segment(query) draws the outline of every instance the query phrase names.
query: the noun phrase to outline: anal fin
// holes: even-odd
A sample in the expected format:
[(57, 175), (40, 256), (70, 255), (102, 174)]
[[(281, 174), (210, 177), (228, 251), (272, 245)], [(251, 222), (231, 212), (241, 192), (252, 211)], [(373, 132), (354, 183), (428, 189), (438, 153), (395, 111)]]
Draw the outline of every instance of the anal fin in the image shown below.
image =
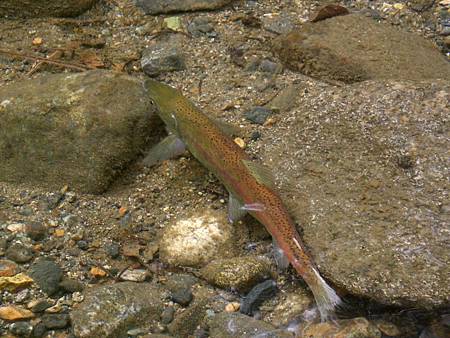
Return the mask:
[(162, 161), (176, 157), (184, 153), (186, 147), (182, 140), (173, 134), (168, 136), (150, 150), (147, 154), (142, 163), (146, 166), (150, 167)]
[(274, 237), (273, 239), (273, 254), (278, 270), (281, 271), (286, 270), (289, 266), (289, 261), (284, 252), (279, 246)]

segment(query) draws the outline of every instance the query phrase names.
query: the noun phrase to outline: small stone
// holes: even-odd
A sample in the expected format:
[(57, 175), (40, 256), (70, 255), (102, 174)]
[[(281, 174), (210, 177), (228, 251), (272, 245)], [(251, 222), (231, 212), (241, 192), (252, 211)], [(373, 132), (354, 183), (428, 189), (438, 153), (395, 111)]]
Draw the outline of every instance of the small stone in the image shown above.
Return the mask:
[(84, 285), (80, 282), (76, 280), (67, 278), (63, 278), (59, 285), (61, 289), (65, 290), (67, 292), (71, 293), (75, 292), (79, 292), (83, 290), (84, 289)]
[(143, 269), (132, 269), (134, 270), (126, 269), (120, 276), (121, 279), (127, 281), (142, 282), (146, 280), (149, 275), (148, 271), (147, 271)]
[(113, 242), (113, 243), (108, 244), (106, 247), (106, 251), (111, 258), (117, 258), (120, 254), (120, 247), (118, 243)]
[[(66, 225), (71, 229), (72, 229), (80, 225), (81, 221), (81, 219), (79, 216), (70, 214), (63, 217), (63, 221), (65, 225)], [(82, 231), (83, 231), (83, 229), (79, 229)]]
[(172, 322), (175, 312), (175, 308), (172, 306), (168, 306), (170, 307), (165, 308), (161, 315), (161, 323), (165, 325), (167, 325)]
[(38, 46), (42, 44), (43, 43), (43, 39), (40, 37), (35, 37), (34, 39), (33, 37), (32, 43), (34, 46)]
[(47, 329), (61, 329), (67, 327), (69, 323), (70, 319), (69, 315), (67, 314), (44, 314), (41, 318), (43, 323)]
[(0, 291), (2, 290), (6, 290), (11, 292), (15, 292), (16, 291), (24, 288), (27, 287), (33, 283), (33, 279), (32, 279), (28, 276), (22, 273), (20, 273), (10, 277), (0, 277)]
[(286, 34), (291, 31), (294, 27), (294, 23), (292, 21), (289, 17), (285, 15), (277, 16), (271, 15), (273, 16), (266, 16), (262, 18), (262, 20), (263, 28), (268, 31), (273, 33), (280, 34)]
[(56, 229), (54, 233), (55, 237), (63, 237), (65, 234), (65, 230), (63, 229)]
[(232, 303), (228, 303), (225, 307), (225, 311), (228, 312), (236, 312), (240, 310), (240, 303), (236, 302), (230, 302)]
[(255, 106), (257, 107), (253, 107), (250, 111), (244, 113), (244, 117), (249, 121), (256, 124), (262, 125), (266, 122), (267, 118), (273, 114), (272, 110), (268, 108), (260, 106)]
[(311, 20), (311, 22), (316, 22), (320, 21), (337, 16), (350, 14), (349, 13), (348, 9), (342, 6), (335, 4), (329, 4), (319, 8), (317, 12), (316, 12)]
[[(4, 260), (0, 259), (0, 277), (10, 277), (16, 275), (18, 271), (18, 266), (15, 262), (8, 260)], [(0, 288), (1, 290), (1, 286)]]
[(258, 140), (261, 136), (261, 133), (258, 131), (253, 131), (250, 137), (251, 140), (254, 141)]
[(17, 323), (12, 323), (9, 328), (10, 332), (15, 335), (19, 337), (29, 337), (33, 329), (33, 326), (28, 322), (15, 322)]
[(17, 303), (22, 303), (29, 297), (30, 291), (29, 289), (24, 289), (20, 291), (14, 296), (14, 302)]
[(87, 250), (89, 248), (89, 244), (88, 242), (84, 240), (81, 240), (77, 242), (77, 245), (79, 249), (83, 250)]
[(37, 241), (41, 240), (45, 238), (47, 234), (47, 227), (41, 222), (31, 222), (26, 225), (26, 226), (25, 230), (28, 236), (29, 237), (33, 240)]
[(274, 296), (277, 290), (276, 282), (272, 280), (268, 280), (254, 286), (250, 292), (245, 296), (241, 304), (240, 312), (248, 315), (252, 315), (254, 311), (256, 311), (259, 307), (265, 300), (269, 299)]
[(189, 305), (193, 298), (192, 291), (189, 289), (181, 289), (172, 293), (171, 298), (174, 302), (179, 304), (185, 307)]
[(17, 263), (24, 263), (28, 262), (32, 259), (34, 255), (32, 250), (24, 245), (19, 243), (15, 243), (10, 246), (6, 251), (6, 257), (11, 260)]
[(45, 326), (41, 321), (34, 326), (32, 333), (32, 337), (35, 338), (40, 338), (44, 336), (47, 331)]
[[(275, 337), (279, 338), (284, 337), (292, 337), (292, 334), (286, 335), (277, 334), (275, 327), (263, 321), (252, 318), (238, 312), (223, 312), (209, 318), (208, 322), (210, 330), (210, 336), (213, 337), (229, 338), (236, 337)], [(274, 331), (274, 335), (269, 334)]]
[(377, 327), (383, 334), (387, 336), (394, 337), (401, 335), (401, 332), (398, 327), (394, 324), (393, 323), (382, 320), (377, 320), (379, 321), (375, 321), (374, 323)]
[(214, 29), (214, 28), (210, 23), (210, 19), (206, 17), (198, 17), (193, 19), (191, 23), (189, 23), (188, 28), (187, 28), (190, 34), (195, 37), (199, 37), (208, 33), (211, 33)]
[(244, 149), (245, 147), (245, 143), (243, 139), (238, 137), (234, 139), (234, 141), (240, 148)]
[(37, 299), (39, 300), (35, 300), (28, 303), (27, 306), (32, 312), (37, 313), (42, 312), (54, 305), (45, 299)]
[(42, 291), (46, 293), (50, 296), (54, 295), (59, 289), (59, 284), (62, 277), (63, 273), (60, 267), (53, 260), (46, 258), (40, 258), (30, 267), (29, 272), (30, 277), (38, 284)]
[(184, 55), (179, 47), (181, 43), (179, 39), (174, 37), (165, 41), (161, 41), (143, 51), (143, 55), (141, 59), (141, 66), (145, 73), (151, 77), (155, 77), (161, 74), (170, 72), (183, 70), (186, 68)]
[(94, 277), (102, 277), (106, 276), (107, 272), (102, 269), (94, 266), (90, 270), (90, 274)]
[(79, 303), (83, 301), (84, 299), (84, 297), (82, 293), (80, 292), (74, 292), (72, 295), (72, 300), (77, 303)]
[(265, 59), (263, 60), (262, 60), (258, 67), (258, 70), (262, 72), (270, 73), (275, 74), (281, 73), (282, 69), (282, 65), (266, 59)]
[(7, 230), (13, 233), (20, 233), (25, 231), (25, 227), (26, 227), (24, 223), (10, 223), (12, 224), (8, 224), (6, 228)]
[(174, 17), (170, 17), (164, 18), (163, 23), (164, 26), (169, 29), (175, 31), (182, 31), (182, 24), (179, 16), (172, 16)]
[(57, 207), (64, 197), (64, 195), (60, 193), (51, 193), (47, 198), (47, 205), (49, 210), (52, 210), (56, 208)]
[(32, 318), (34, 317), (34, 315), (31, 311), (15, 306), (2, 306), (4, 307), (0, 307), (0, 319), (11, 321), (22, 320)]

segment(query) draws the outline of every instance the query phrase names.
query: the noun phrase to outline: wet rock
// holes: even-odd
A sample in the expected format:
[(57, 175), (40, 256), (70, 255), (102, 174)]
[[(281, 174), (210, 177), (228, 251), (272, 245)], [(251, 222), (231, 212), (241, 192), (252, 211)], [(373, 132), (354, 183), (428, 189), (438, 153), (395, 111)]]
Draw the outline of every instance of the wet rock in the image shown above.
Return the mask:
[(22, 273), (20, 273), (10, 277), (0, 277), (0, 291), (5, 290), (12, 292), (15, 292), (19, 290), (27, 287), (33, 283), (33, 279), (32, 279), (28, 276)]
[(46, 328), (50, 330), (55, 329), (61, 329), (67, 327), (69, 324), (70, 318), (68, 314), (44, 314), (41, 318), (42, 321)]
[(278, 34), (286, 34), (290, 32), (295, 26), (293, 18), (285, 14), (280, 15), (272, 15), (262, 17), (262, 24), (264, 29), (270, 32)]
[(138, 156), (141, 150), (151, 143), (151, 132), (155, 123), (152, 106), (140, 82), (136, 79), (123, 74), (104, 71), (89, 71), (84, 73), (58, 74), (44, 74), (36, 78), (16, 82), (0, 88), (0, 102), (2, 102), (2, 122), (0, 126), (0, 157), (9, 159), (0, 166), (0, 176), (3, 181), (21, 184), (25, 183), (59, 189), (67, 183), (73, 188), (92, 193), (99, 193), (104, 191), (125, 166)]
[(295, 106), (297, 97), (299, 94), (302, 85), (296, 84), (292, 84), (281, 90), (267, 105), (267, 107), (273, 110), (277, 111), (281, 113), (286, 112), (293, 108)]
[(203, 321), (205, 317), (208, 304), (209, 303), (207, 299), (202, 298), (197, 300), (183, 312), (179, 315), (175, 317), (174, 321), (168, 326), (169, 333), (175, 336), (180, 337), (187, 337), (193, 334), (197, 328)]
[(185, 61), (185, 57), (180, 48), (182, 41), (182, 36), (172, 35), (168, 38), (157, 42), (153, 45), (144, 50), (141, 60), (141, 67), (146, 74), (153, 77), (169, 72), (184, 70), (186, 68)]
[(44, 336), (47, 330), (46, 329), (45, 325), (41, 322), (38, 322), (34, 327), (32, 331), (32, 337), (35, 338), (39, 338)]
[(217, 9), (222, 7), (232, 2), (234, 0), (136, 0), (137, 6), (141, 8), (145, 13), (150, 15), (171, 13), (174, 12), (184, 12), (188, 11), (209, 10)]
[[(450, 78), (450, 66), (431, 42), (420, 36), (407, 32), (403, 32), (384, 23), (378, 23), (371, 19), (355, 14), (339, 16), (315, 23), (306, 23), (300, 28), (277, 38), (274, 43), (274, 49), (286, 67), (303, 73), (309, 76), (329, 80), (336, 80), (349, 83), (372, 79), (408, 79), (413, 80)], [(411, 46), (415, 46), (415, 52), (411, 54)]]
[(170, 307), (165, 308), (161, 315), (161, 323), (165, 325), (171, 323), (174, 317), (175, 312), (175, 308), (172, 306), (168, 306)]
[(169, 275), (164, 285), (165, 288), (169, 290), (173, 293), (179, 291), (179, 290), (190, 289), (196, 284), (199, 282), (199, 279), (191, 275), (187, 274), (174, 274), (170, 276)]
[(337, 16), (350, 14), (349, 13), (348, 9), (342, 6), (335, 4), (329, 4), (323, 6), (317, 10), (317, 11), (313, 16), (311, 20), (311, 22), (316, 22), (320, 21)]
[(44, 239), (47, 235), (47, 227), (41, 222), (31, 222), (26, 224), (26, 226), (25, 230), (28, 236), (29, 237), (33, 240), (38, 241)]
[(281, 298), (271, 313), (269, 320), (271, 324), (277, 327), (287, 325), (293, 321), (299, 318), (304, 317), (306, 311), (315, 303), (313, 298), (311, 294), (307, 293), (305, 290), (299, 289), (298, 291), (285, 293), (281, 297)]
[(265, 337), (266, 335), (275, 338), (288, 337), (292, 337), (292, 334), (275, 329), (275, 327), (263, 321), (257, 320), (240, 313), (229, 313), (225, 312), (217, 314), (209, 319), (209, 329), (211, 337), (231, 338), (234, 337), (244, 337), (248, 338), (253, 337)]
[(227, 257), (232, 256), (235, 251), (234, 229), (229, 223), (222, 211), (209, 209), (201, 213), (196, 213), (188, 217), (181, 218), (166, 226), (162, 235), (160, 243), (160, 257), (163, 262), (177, 266), (201, 266), (207, 263), (214, 257)]
[(38, 300), (37, 300), (30, 302), (27, 306), (32, 312), (37, 313), (42, 312), (54, 305), (45, 299), (40, 299)]
[(251, 109), (251, 110), (244, 113), (244, 117), (249, 121), (256, 124), (263, 125), (267, 119), (267, 118), (273, 114), (273, 112), (271, 109), (260, 106), (256, 106)]
[(15, 335), (19, 337), (29, 337), (33, 329), (33, 326), (28, 322), (15, 322), (17, 323), (12, 323), (9, 328), (10, 332)]
[(365, 318), (356, 318), (349, 320), (343, 320), (335, 322), (330, 321), (328, 322), (316, 324), (310, 324), (300, 330), (299, 337), (310, 338), (311, 337), (347, 338), (355, 337), (366, 338), (381, 338), (381, 332)]
[(142, 282), (146, 280), (150, 275), (149, 272), (143, 269), (126, 269), (120, 276), (121, 279), (127, 281)]
[(7, 249), (5, 254), (7, 258), (17, 263), (26, 263), (30, 261), (34, 256), (34, 254), (32, 250), (28, 247), (22, 244), (18, 243), (15, 243), (10, 246)]
[(190, 302), (191, 302), (193, 298), (192, 291), (189, 289), (179, 289), (171, 294), (171, 298), (173, 302), (177, 303), (183, 306), (188, 306)]
[(0, 277), (10, 277), (16, 275), (18, 272), (19, 267), (18, 266), (15, 262), (8, 260), (0, 259)]
[(281, 73), (282, 69), (282, 65), (267, 59), (263, 59), (265, 60), (262, 60), (258, 67), (258, 70), (262, 72), (270, 73), (275, 74)]
[(214, 27), (211, 23), (210, 19), (206, 17), (197, 17), (192, 20), (192, 21), (188, 26), (187, 28), (190, 34), (195, 37), (199, 37), (203, 35), (207, 35), (210, 36), (210, 34), (214, 31)]
[(0, 6), (0, 17), (6, 17), (4, 16), (13, 17), (30, 18), (53, 17), (66, 17), (77, 16), (90, 8), (98, 0), (71, 0), (62, 2), (57, 0), (41, 1), (11, 0), (3, 0)]
[(154, 325), (160, 318), (163, 307), (162, 301), (164, 294), (161, 289), (148, 283), (141, 283), (123, 282), (112, 285), (108, 285), (91, 289), (86, 292), (84, 302), (77, 308), (72, 311), (71, 318), (74, 334), (78, 337), (84, 338), (89, 337), (95, 338), (100, 336), (111, 337), (118, 337), (124, 335), (130, 327), (136, 326), (140, 326), (144, 323), (150, 326)]
[(242, 292), (248, 291), (256, 284), (270, 277), (271, 276), (270, 263), (265, 259), (249, 256), (243, 257), (220, 259), (211, 262), (201, 270), (202, 277), (212, 284), (221, 288), (228, 289), (236, 289)]
[(30, 277), (39, 285), (40, 289), (46, 293), (51, 296), (57, 293), (59, 289), (59, 284), (63, 275), (61, 268), (53, 260), (46, 258), (40, 258), (30, 267), (29, 272)]
[(77, 242), (77, 247), (80, 249), (85, 251), (85, 250), (89, 249), (89, 244), (88, 242), (84, 240), (81, 240)]
[(275, 295), (277, 290), (276, 282), (272, 280), (268, 280), (254, 286), (249, 293), (245, 296), (241, 302), (240, 308), (240, 312), (247, 315), (252, 315), (259, 307), (265, 300), (269, 299)]
[[(448, 279), (450, 263), (446, 241), (448, 237), (442, 225), (449, 222), (445, 191), (449, 189), (447, 152), (450, 147), (445, 131), (448, 120), (449, 83), (435, 80), (428, 82), (367, 82), (339, 88), (324, 85), (310, 86), (298, 95), (295, 109), (283, 116), (265, 137), (260, 149), (262, 159), (276, 175), (282, 196), (296, 222), (302, 226), (304, 241), (323, 274), (335, 284), (358, 296), (368, 297), (385, 304), (420, 307), (444, 306), (450, 293)], [(398, 155), (407, 155), (414, 159), (412, 167), (404, 168), (398, 164)]]
[(111, 243), (106, 246), (106, 251), (111, 258), (117, 258), (120, 254), (120, 247), (118, 243)]
[(59, 287), (63, 290), (70, 293), (83, 291), (82, 290), (84, 289), (84, 285), (80, 281), (72, 279), (67, 278), (63, 278), (61, 282), (59, 283)]
[(22, 320), (32, 318), (34, 317), (34, 315), (31, 311), (15, 306), (4, 306), (0, 307), (0, 319), (11, 321)]

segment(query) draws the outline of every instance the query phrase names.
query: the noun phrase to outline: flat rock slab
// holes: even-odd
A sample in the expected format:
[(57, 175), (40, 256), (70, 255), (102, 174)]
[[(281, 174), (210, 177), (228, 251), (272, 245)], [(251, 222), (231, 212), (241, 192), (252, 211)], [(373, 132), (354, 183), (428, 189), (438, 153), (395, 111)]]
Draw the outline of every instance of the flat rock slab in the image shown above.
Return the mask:
[(92, 71), (83, 73), (46, 75), (30, 80), (19, 81), (0, 89), (0, 113), (2, 120), (0, 127), (0, 157), (2, 161), (0, 168), (0, 180), (13, 183), (23, 183), (41, 186), (52, 189), (58, 189), (67, 184), (72, 188), (89, 193), (100, 193), (106, 190), (119, 173), (151, 143), (156, 120), (153, 108), (139, 80), (122, 74), (100, 71)]
[(43, 17), (69, 17), (79, 15), (91, 7), (98, 1), (96, 0), (68, 0), (64, 1), (56, 0), (2, 0), (0, 3), (0, 17), (8, 16), (11, 17), (32, 18)]
[(312, 77), (327, 80), (335, 80), (351, 83), (371, 79), (404, 79), (411, 80), (434, 79), (450, 79), (450, 65), (436, 47), (429, 41), (418, 35), (400, 30), (383, 22), (379, 23), (372, 19), (355, 14), (335, 17), (314, 23), (307, 23), (287, 34), (279, 36), (273, 43), (273, 48), (286, 67)]
[(85, 294), (85, 299), (78, 308), (74, 309), (71, 314), (71, 319), (75, 336), (82, 338), (113, 337), (127, 337), (126, 332), (133, 326), (145, 326), (152, 327), (160, 318), (163, 308), (163, 304), (164, 292), (159, 288), (148, 283), (123, 282), (112, 285), (108, 285), (91, 289)]
[(450, 215), (448, 170), (450, 163), (448, 152), (450, 148), (448, 103), (450, 96), (450, 83), (438, 80), (427, 82), (366, 82), (340, 88), (315, 84), (299, 90), (295, 108), (283, 116), (261, 143), (261, 156), (263, 161), (272, 168), (280, 184), (283, 198), (295, 219), (303, 227), (303, 237), (323, 275), (339, 286), (358, 296), (369, 297), (383, 303), (425, 308), (445, 305), (448, 301), (450, 265), (448, 250)]
[(212, 10), (220, 8), (232, 2), (234, 0), (136, 0), (137, 6), (141, 8), (145, 13), (150, 15), (171, 13), (174, 12), (182, 12), (204, 10)]

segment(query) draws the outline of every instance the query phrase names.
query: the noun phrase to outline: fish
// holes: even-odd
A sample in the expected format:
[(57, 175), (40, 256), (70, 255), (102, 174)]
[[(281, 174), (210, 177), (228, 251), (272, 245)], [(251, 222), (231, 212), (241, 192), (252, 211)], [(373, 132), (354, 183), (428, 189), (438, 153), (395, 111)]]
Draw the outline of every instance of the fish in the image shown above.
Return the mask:
[(234, 131), (217, 120), (205, 114), (190, 100), (184, 96), (181, 91), (170, 86), (152, 79), (148, 79), (143, 84), (146, 93), (159, 116), (165, 124), (168, 132), (168, 136), (151, 149), (143, 161), (144, 165), (151, 166), (168, 159), (181, 155), (187, 150), (223, 184), (229, 193), (228, 219), (232, 223), (238, 221), (248, 213), (262, 224), (268, 230), (277, 246), (277, 251), (282, 253), (306, 283), (312, 292), (322, 321), (334, 320), (337, 309), (341, 303), (341, 299), (333, 288), (324, 280), (310, 255), (307, 251), (293, 221), (276, 190), (272, 173), (267, 167), (251, 159), (249, 155), (240, 147), (236, 144), (230, 134)]

